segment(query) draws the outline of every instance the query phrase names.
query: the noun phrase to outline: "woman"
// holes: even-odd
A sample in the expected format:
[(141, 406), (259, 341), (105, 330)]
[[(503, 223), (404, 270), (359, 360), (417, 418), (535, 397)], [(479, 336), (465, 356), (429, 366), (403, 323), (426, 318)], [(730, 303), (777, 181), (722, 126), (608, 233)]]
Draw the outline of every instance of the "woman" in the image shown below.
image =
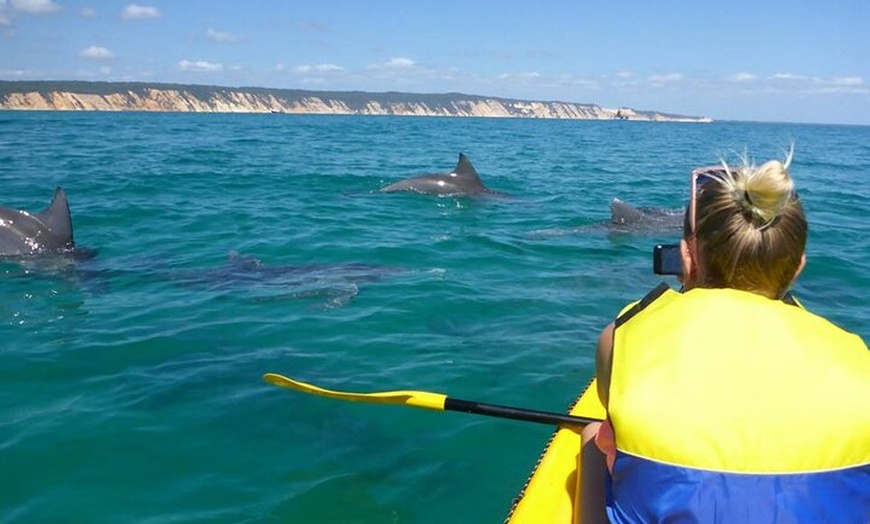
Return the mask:
[(807, 222), (788, 170), (791, 154), (785, 162), (772, 161), (756, 166), (706, 168), (692, 172), (690, 197), (681, 244), (684, 291), (679, 293), (661, 287), (625, 309), (600, 335), (596, 359), (599, 396), (608, 413), (608, 421), (584, 428), (581, 458), (582, 522), (707, 522), (870, 523), (870, 355), (862, 339), (799, 307), (787, 292), (804, 265)]

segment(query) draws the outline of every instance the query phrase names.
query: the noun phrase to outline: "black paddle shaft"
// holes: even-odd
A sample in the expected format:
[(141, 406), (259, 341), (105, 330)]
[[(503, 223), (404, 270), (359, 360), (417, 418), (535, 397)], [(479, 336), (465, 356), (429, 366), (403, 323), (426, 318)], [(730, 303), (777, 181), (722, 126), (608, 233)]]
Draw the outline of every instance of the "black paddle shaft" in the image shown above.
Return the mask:
[(601, 422), (597, 419), (526, 409), (456, 399), (447, 397), (443, 406), (445, 410), (455, 411), (531, 422), (550, 425), (561, 425), (582, 426), (594, 422)]

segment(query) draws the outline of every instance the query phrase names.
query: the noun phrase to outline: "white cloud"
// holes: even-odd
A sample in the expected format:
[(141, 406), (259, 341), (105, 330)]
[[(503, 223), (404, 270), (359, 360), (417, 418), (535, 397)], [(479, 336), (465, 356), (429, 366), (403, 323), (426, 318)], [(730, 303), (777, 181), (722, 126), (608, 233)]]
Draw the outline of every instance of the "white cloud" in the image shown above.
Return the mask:
[(650, 76), (648, 80), (653, 83), (656, 84), (674, 83), (682, 81), (685, 77), (679, 73), (672, 73), (670, 74), (663, 74), (654, 75)]
[(788, 81), (799, 80), (805, 80), (806, 78), (805, 76), (797, 75), (789, 73), (776, 73), (769, 78), (775, 80), (784, 80)]
[(866, 95), (870, 94), (870, 86), (866, 85), (862, 77), (853, 76), (847, 77), (833, 77), (829, 79), (825, 79), (820, 82), (814, 82), (811, 90), (819, 93), (828, 94), (853, 94)]
[(629, 71), (619, 71), (614, 75), (617, 79), (626, 80), (633, 78), (633, 73)]
[(15, 10), (31, 14), (48, 14), (57, 12), (61, 10), (61, 6), (51, 0), (9, 0), (9, 5)]
[(206, 35), (208, 39), (216, 42), (227, 43), (233, 43), (241, 41), (238, 37), (229, 32), (219, 31), (210, 28), (206, 30)]
[(5, 79), (21, 79), (30, 74), (30, 72), (22, 69), (4, 70), (0, 69), (0, 78)]
[(104, 47), (96, 46), (91, 46), (83, 50), (80, 54), (83, 57), (93, 59), (102, 59), (100, 60), (110, 59), (114, 57), (114, 55), (111, 51)]
[(344, 72), (345, 70), (344, 68), (333, 64), (321, 64), (317, 65), (304, 65), (298, 66), (293, 70), (298, 73), (333, 73)]
[(864, 85), (864, 81), (861, 77), (853, 76), (851, 77), (835, 77), (831, 80), (835, 86), (846, 87), (860, 87)]
[(130, 4), (122, 11), (121, 18), (125, 20), (150, 19), (157, 18), (161, 16), (160, 12), (157, 8), (148, 6), (141, 6), (137, 4)]
[(368, 69), (408, 69), (413, 68), (417, 63), (412, 59), (404, 57), (395, 57), (384, 63), (371, 65)]
[(840, 94), (863, 95), (870, 94), (870, 87), (861, 76), (822, 77), (818, 76), (812, 76), (790, 73), (776, 73), (765, 78), (763, 82), (756, 83), (753, 90), (745, 90), (743, 94), (795, 94), (804, 96)]
[(846, 91), (852, 89), (862, 90), (868, 87), (862, 77), (856, 76), (829, 77), (829, 78), (815, 76), (811, 77), (807, 76), (788, 73), (777, 73), (767, 79), (773, 82), (778, 82), (779, 86), (784, 86), (784, 82), (788, 82), (789, 87), (799, 88), (803, 88), (811, 91), (815, 89), (819, 89), (825, 92), (830, 92), (840, 89)]
[(387, 65), (391, 66), (389, 67), (404, 68), (412, 67), (415, 65), (415, 61), (409, 58), (401, 57), (395, 57), (390, 60)]
[(391, 59), (386, 65), (391, 68), (409, 68), (413, 67), (417, 64), (413, 59), (402, 57), (396, 57)]
[(601, 88), (599, 81), (584, 79), (576, 79), (571, 82), (571, 85), (575, 86), (579, 89), (591, 89), (596, 90)]
[(541, 78), (541, 75), (537, 72), (523, 72), (519, 73), (508, 73), (499, 75), (498, 78), (500, 80), (512, 80), (516, 79), (521, 80), (532, 80)]
[(757, 76), (754, 74), (746, 72), (739, 72), (728, 77), (728, 81), (736, 83), (751, 83), (757, 81)]
[(223, 65), (219, 63), (214, 63), (200, 60), (196, 61), (183, 60), (178, 63), (178, 67), (181, 71), (202, 72), (219, 72), (223, 71)]
[(79, 10), (79, 15), (84, 18), (94, 18), (98, 15), (97, 14), (96, 10), (92, 8), (83, 8)]
[(12, 20), (7, 13), (8, 9), (6, 0), (0, 0), (0, 27), (8, 27), (12, 25)]

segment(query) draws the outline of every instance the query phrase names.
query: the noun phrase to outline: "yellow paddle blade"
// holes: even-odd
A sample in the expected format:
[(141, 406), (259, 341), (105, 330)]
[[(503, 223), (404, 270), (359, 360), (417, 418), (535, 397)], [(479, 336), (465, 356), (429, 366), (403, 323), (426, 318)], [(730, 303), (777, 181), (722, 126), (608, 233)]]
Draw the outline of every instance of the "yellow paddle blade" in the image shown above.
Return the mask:
[(263, 375), (264, 380), (270, 384), (291, 389), (310, 394), (341, 400), (381, 404), (395, 404), (443, 411), (447, 397), (443, 394), (420, 391), (390, 391), (371, 393), (355, 393), (330, 390), (292, 379), (276, 373), (267, 373)]

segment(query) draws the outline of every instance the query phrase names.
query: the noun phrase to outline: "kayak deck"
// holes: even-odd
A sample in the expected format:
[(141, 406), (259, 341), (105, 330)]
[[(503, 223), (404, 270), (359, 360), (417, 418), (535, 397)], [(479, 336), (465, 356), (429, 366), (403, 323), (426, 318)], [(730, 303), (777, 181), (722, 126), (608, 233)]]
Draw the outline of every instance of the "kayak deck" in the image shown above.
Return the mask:
[[(519, 524), (540, 523), (567, 524), (576, 522), (575, 514), (579, 507), (579, 496), (577, 480), (578, 456), (581, 444), (580, 427), (560, 427), (554, 432), (525, 485), (515, 499), (511, 509), (505, 520), (505, 524)], [(598, 398), (596, 381), (593, 380), (569, 410), (569, 414), (579, 416), (601, 419), (605, 417), (606, 413)]]

